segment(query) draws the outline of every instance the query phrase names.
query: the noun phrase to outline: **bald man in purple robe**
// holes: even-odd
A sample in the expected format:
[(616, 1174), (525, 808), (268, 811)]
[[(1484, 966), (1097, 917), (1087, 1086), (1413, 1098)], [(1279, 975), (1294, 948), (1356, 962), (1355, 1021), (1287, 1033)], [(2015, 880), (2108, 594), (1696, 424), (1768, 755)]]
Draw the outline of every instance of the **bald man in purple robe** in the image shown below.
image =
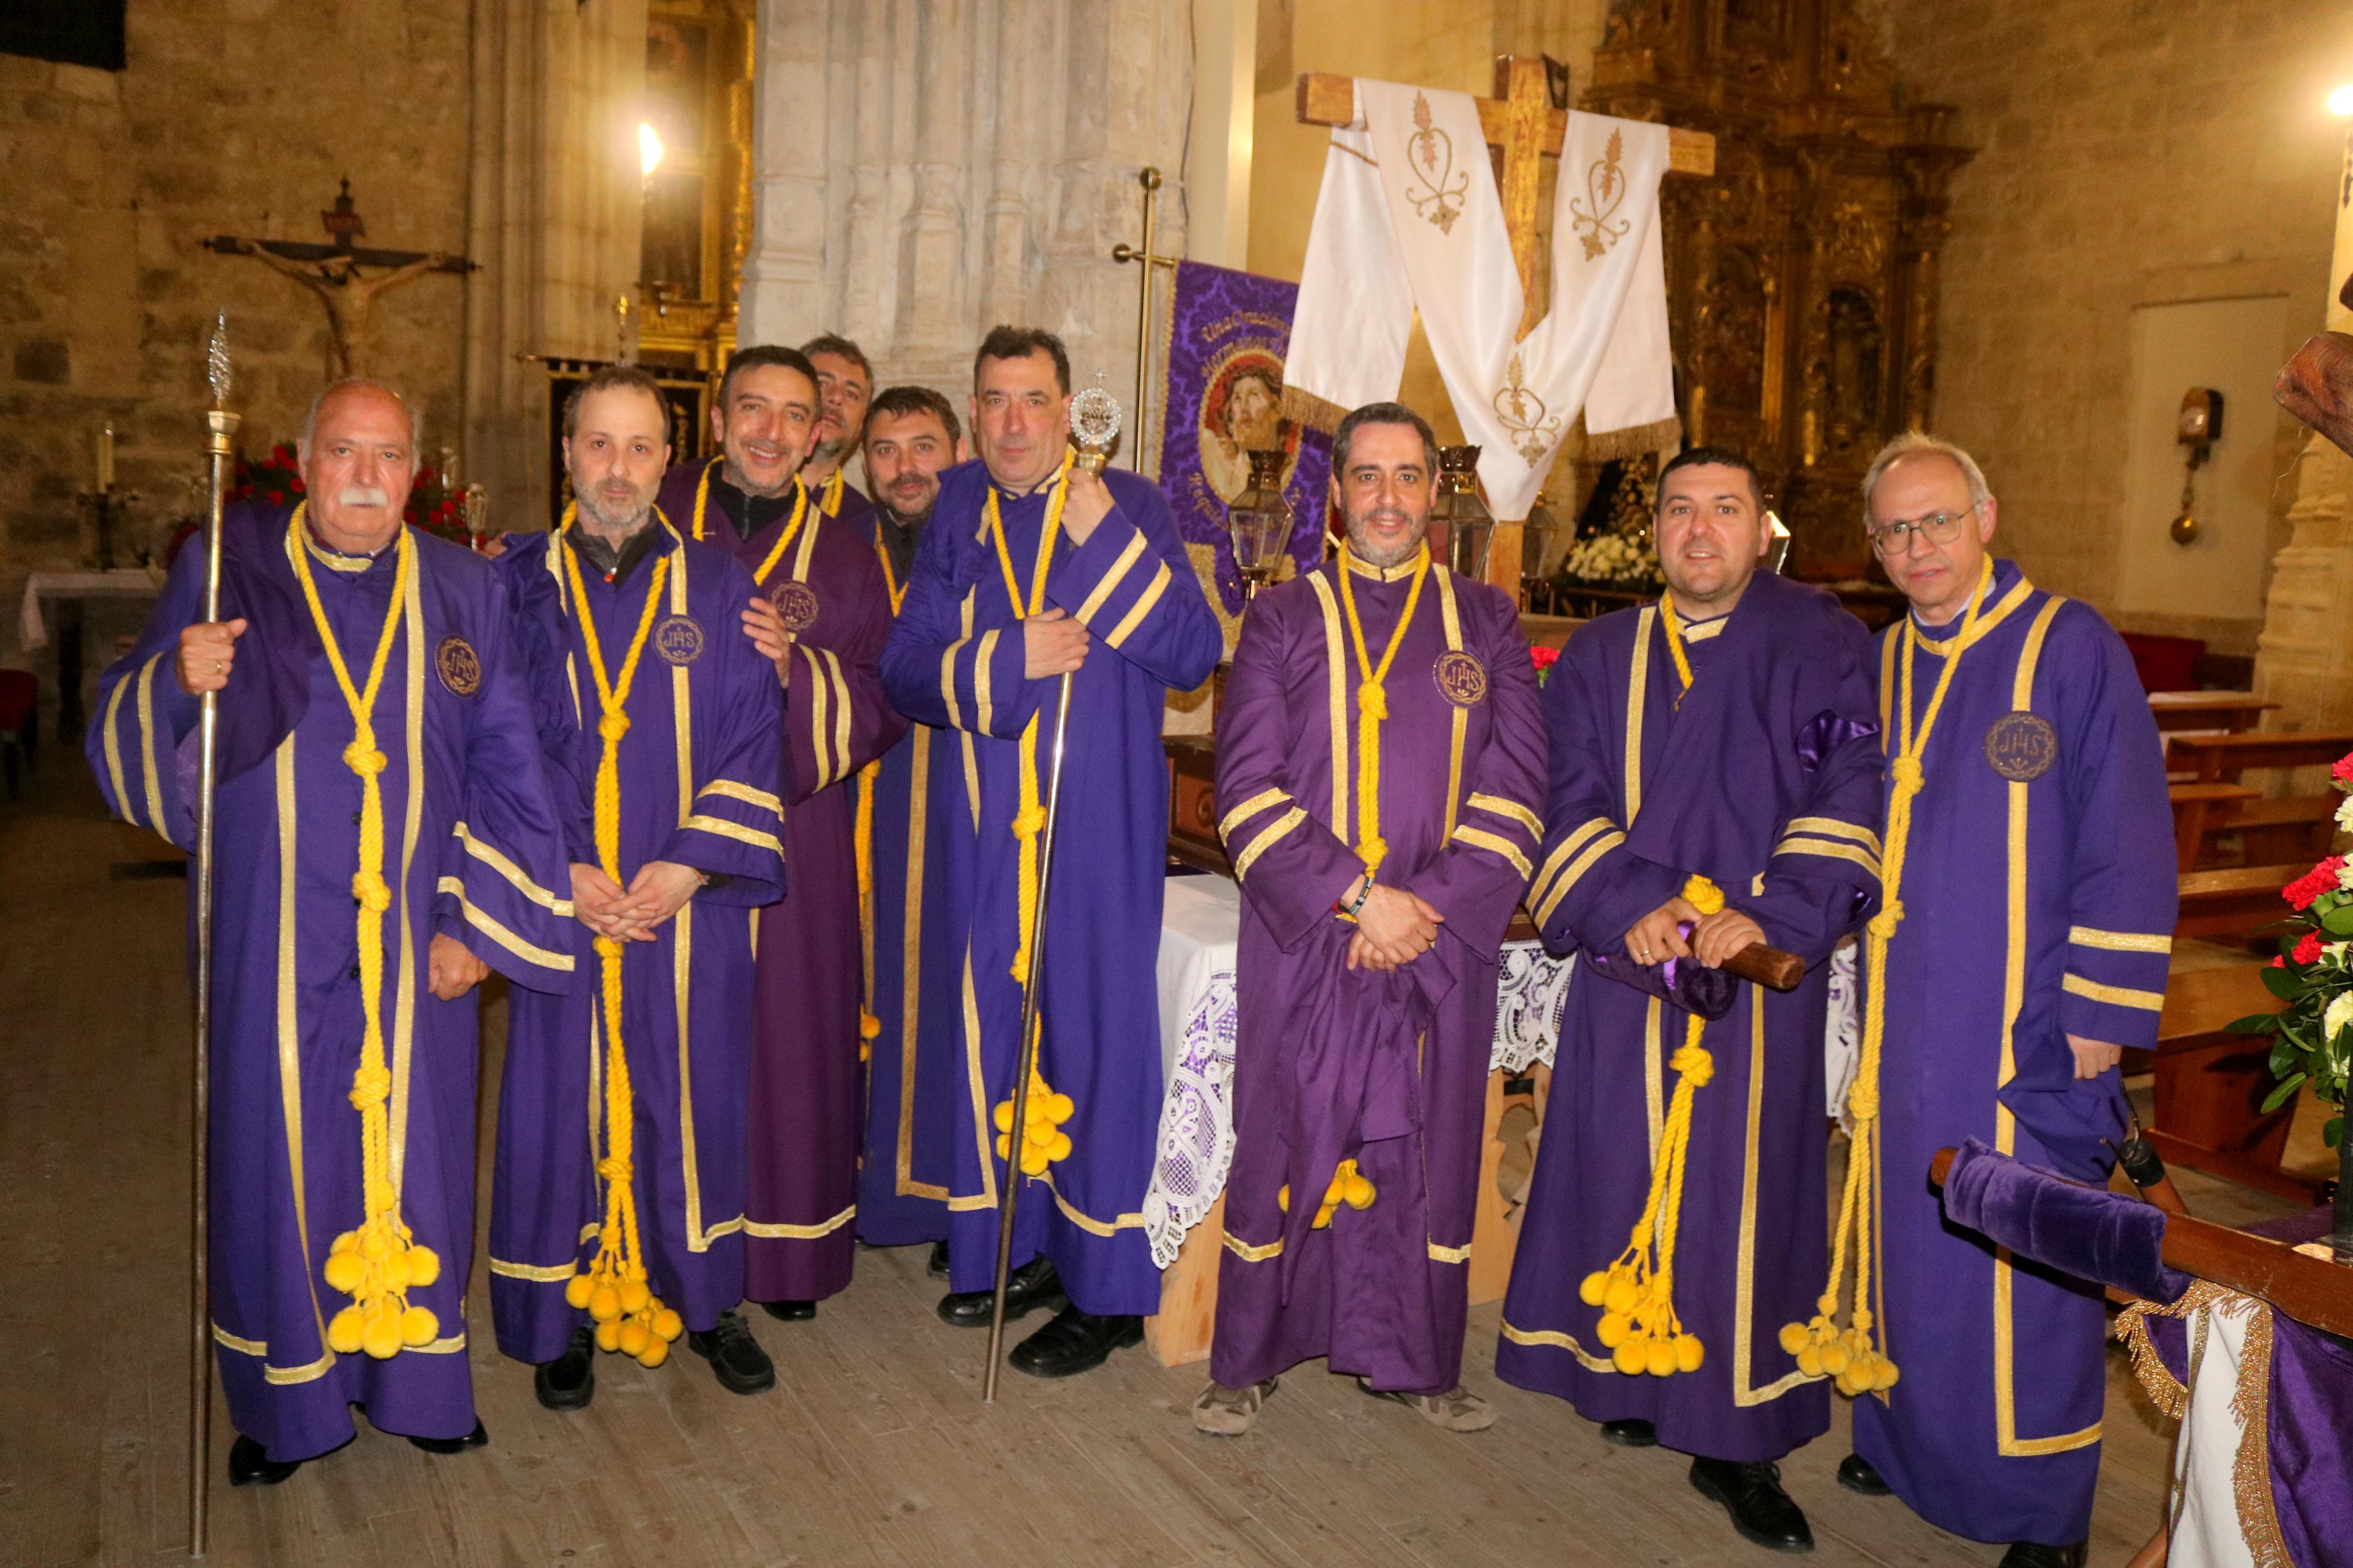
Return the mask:
[[(2166, 985), (2178, 888), (2161, 740), (2123, 640), (2088, 606), (2034, 587), (2013, 563), (1989, 554), (1999, 504), (1967, 452), (1926, 436), (1905, 435), (1881, 451), (1863, 481), (1871, 542), (1912, 613), (1882, 634), (1875, 668), (1883, 738), (1893, 759), (1911, 737), (1917, 767), (1883, 988), (1861, 998), (1884, 1032), (1876, 1094), (1883, 1198), (1880, 1326), (1901, 1380), (1855, 1404), (1853, 1454), (1841, 1465), (1841, 1483), (1867, 1495), (1894, 1493), (1928, 1522), (1977, 1541), (2009, 1544), (2005, 1568), (2082, 1568), (2093, 1510), (2105, 1391), (2105, 1310), (2100, 1287), (2021, 1261), (1946, 1220), (1924, 1173), (1936, 1151), (1972, 1139), (2079, 1181), (2105, 1185), (2126, 1122), (2117, 1066), (2122, 1047), (2153, 1048)], [(1890, 764), (1890, 798), (1914, 770)]]
[[(1496, 1370), (1507, 1382), (1568, 1398), (1611, 1441), (1692, 1454), (1691, 1480), (1749, 1540), (1781, 1551), (1809, 1550), (1811, 1530), (1780, 1485), (1776, 1459), (1828, 1428), (1828, 1388), (1779, 1346), (1782, 1326), (1809, 1316), (1827, 1272), (1823, 1057), (1826, 979), (1819, 965), (1876, 896), (1881, 804), (1863, 627), (1831, 595), (1756, 569), (1770, 541), (1757, 474), (1739, 455), (1706, 447), (1683, 452), (1662, 471), (1654, 531), (1669, 591), (1659, 605), (1603, 616), (1574, 634), (1544, 689), (1552, 763), (1545, 841), (1527, 903), (1549, 947), (1580, 953), (1567, 997), (1541, 1143), (1504, 1313)], [(1674, 1221), (1661, 1215), (1658, 1258), (1672, 1264), (1670, 1300), (1697, 1364), (1669, 1357), (1619, 1369), (1625, 1314), (1588, 1292), (1616, 1258), (1653, 1245), (1642, 1224), (1671, 1108), (1689, 1095), (1688, 1154), (1668, 1167)], [(1740, 983), (1725, 1013), (1699, 1004), (1687, 965), (1709, 971), (1759, 941), (1806, 958), (1810, 973), (1788, 994)]]
[[(298, 444), (307, 500), (294, 510), (234, 506), (222, 521), (222, 622), (202, 624), (205, 550), (185, 549), (138, 644), (102, 676), (88, 754), (111, 808), (183, 848), (194, 846), (199, 697), (217, 691), (208, 1244), (211, 1330), (236, 1439), (227, 1462), (232, 1485), (273, 1484), (353, 1437), (352, 1406), (428, 1452), (451, 1455), (488, 1440), (471, 1402), (463, 1302), (472, 1251), (478, 1005), (470, 988), (495, 967), (525, 994), (565, 993), (575, 983), (560, 816), (531, 733), (531, 700), (491, 567), (461, 548), (402, 525), (418, 446), (408, 407), (381, 384), (348, 380), (320, 395)], [(417, 1331), (353, 1345), (343, 1331), (387, 1298), (336, 1288), (349, 1238), (370, 1229), (363, 1121), (378, 1117), (387, 1136), (396, 1201), (385, 1218), (406, 1226), (404, 1304)]]
[(1314, 1356), (1452, 1433), (1488, 1428), (1493, 1412), (1460, 1382), (1499, 950), (1540, 838), (1546, 752), (1533, 667), (1513, 601), (1433, 562), (1426, 543), (1437, 448), (1427, 422), (1399, 404), (1374, 404), (1348, 414), (1334, 438), (1333, 501), (1347, 522), (1342, 555), (1256, 599), (1245, 618), (1219, 721), (1217, 787), (1223, 838), (1242, 889), (1233, 1164), (1227, 1184), (1211, 1384), (1194, 1405), (1196, 1428), (1228, 1436), (1247, 1432), (1283, 1372)]
[[(971, 421), (980, 460), (946, 470), (881, 667), (892, 703), (913, 721), (954, 730), (960, 762), (950, 794), (929, 806), (953, 824), (941, 937), (962, 948), (954, 1012), (962, 1034), (949, 1214), (951, 1288), (939, 1314), (955, 1327), (989, 1325), (1002, 1200), (1009, 1181), (1020, 1181), (1006, 1314), (1061, 1310), (1010, 1352), (1015, 1369), (1044, 1378), (1084, 1373), (1142, 1338), (1142, 1316), (1158, 1310), (1159, 1278), (1142, 1227), (1163, 1092), (1155, 974), (1166, 872), (1168, 777), (1160, 734), (1167, 691), (1198, 688), (1216, 666), (1221, 641), (1158, 489), (1120, 469), (1092, 477), (1069, 461), (1069, 356), (1060, 340), (1041, 330), (992, 330), (976, 356)], [(1042, 952), (1029, 952), (1058, 692), (1062, 675), (1072, 677)], [(1047, 1086), (1005, 1154), (1026, 984), (1039, 987), (1038, 1073)]]
[(754, 345), (731, 356), (711, 418), (721, 456), (671, 468), (660, 491), (660, 508), (692, 537), (727, 549), (754, 575), (754, 644), (776, 664), (786, 691), (784, 853), (790, 878), (785, 899), (759, 914), (747, 1135), (750, 1163), (744, 1223), (746, 1295), (779, 1321), (805, 1321), (849, 1282), (855, 1246), (863, 1024), (860, 909), (850, 780), (905, 729), (882, 695), (876, 664), (892, 619), (882, 571), (855, 517), (831, 518), (797, 472), (819, 427), (817, 370), (796, 350)]
[(735, 1308), (743, 1299), (754, 910), (782, 894), (782, 700), (776, 668), (750, 639), (752, 575), (726, 550), (684, 537), (653, 502), (669, 455), (659, 387), (640, 369), (619, 365), (592, 374), (566, 406), (565, 451), (576, 502), (558, 531), (513, 543), (499, 560), (533, 675), (536, 731), (563, 798), (575, 922), (568, 940), (586, 979), (578, 994), (546, 1005), (516, 998), (502, 1083), (491, 1235), (492, 1313), (502, 1352), (535, 1365), (534, 1392), (546, 1408), (576, 1411), (592, 1401), (597, 1348), (659, 1366), (680, 1333), (730, 1392), (748, 1394), (774, 1385), (773, 1365)]

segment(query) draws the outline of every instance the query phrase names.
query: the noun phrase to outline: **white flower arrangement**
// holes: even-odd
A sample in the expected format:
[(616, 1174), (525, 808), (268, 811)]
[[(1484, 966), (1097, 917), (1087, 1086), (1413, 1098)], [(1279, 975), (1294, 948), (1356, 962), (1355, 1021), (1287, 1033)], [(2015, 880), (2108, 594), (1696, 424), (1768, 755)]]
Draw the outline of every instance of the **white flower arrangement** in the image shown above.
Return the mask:
[(1602, 533), (1577, 541), (1565, 553), (1559, 570), (1571, 580), (1641, 586), (1654, 584), (1662, 580), (1661, 563), (1646, 540), (1613, 532)]

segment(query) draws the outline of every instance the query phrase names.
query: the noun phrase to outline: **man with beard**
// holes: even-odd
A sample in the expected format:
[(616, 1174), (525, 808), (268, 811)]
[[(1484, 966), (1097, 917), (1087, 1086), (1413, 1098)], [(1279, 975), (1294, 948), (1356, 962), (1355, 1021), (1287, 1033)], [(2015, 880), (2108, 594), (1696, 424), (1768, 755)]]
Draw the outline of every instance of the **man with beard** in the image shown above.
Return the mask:
[[(1141, 1316), (1157, 1310), (1159, 1280), (1142, 1226), (1163, 1090), (1155, 974), (1165, 878), (1168, 778), (1159, 735), (1167, 691), (1197, 688), (1216, 665), (1221, 640), (1157, 487), (1123, 469), (1092, 477), (1070, 461), (1068, 356), (1060, 340), (1044, 331), (997, 327), (977, 352), (971, 412), (980, 461), (946, 473), (882, 667), (892, 701), (913, 719), (959, 732), (955, 792), (929, 805), (951, 823), (942, 939), (959, 947), (957, 1016), (963, 1023), (950, 1200), (952, 1291), (939, 1310), (955, 1326), (988, 1325), (1004, 1181), (1026, 1181), (1012, 1243), (1008, 1316), (1070, 1304), (1011, 1353), (1015, 1368), (1039, 1377), (1081, 1373), (1142, 1337)], [(1072, 676), (1043, 952), (1030, 952), (1058, 690)], [(1009, 1125), (1023, 1000), (1039, 964), (1040, 1034), (1029, 1128)]]
[(462, 1302), (471, 1263), (478, 1004), (468, 993), (494, 966), (516, 984), (515, 1002), (573, 986), (560, 816), (530, 730), (532, 706), (499, 582), (479, 558), (401, 521), (419, 452), (409, 408), (380, 384), (345, 380), (319, 395), (297, 445), (307, 500), (291, 510), (233, 506), (222, 521), (221, 622), (201, 623), (206, 551), (185, 549), (137, 646), (102, 676), (88, 755), (111, 807), (182, 847), (194, 844), (195, 733), (203, 693), (218, 692), (208, 1231), (212, 1331), (236, 1440), (228, 1459), (231, 1484), (274, 1483), (353, 1437), (351, 1406), (364, 1405), (371, 1426), (444, 1455), (488, 1441), (473, 1412)]
[(1217, 495), (1229, 503), (1239, 498), (1250, 483), (1249, 452), (1286, 447), (1287, 426), (1280, 416), (1282, 390), (1272, 372), (1250, 367), (1238, 372), (1229, 388), (1220, 429), (1202, 426), (1200, 449), (1203, 469)]
[(562, 799), (575, 925), (569, 945), (587, 983), (567, 998), (515, 997), (503, 1079), (491, 1235), (492, 1310), (501, 1350), (537, 1366), (536, 1394), (551, 1409), (584, 1408), (594, 1395), (593, 1346), (659, 1366), (681, 1329), (725, 1388), (746, 1394), (773, 1384), (773, 1368), (734, 1308), (744, 1294), (745, 1121), (753, 1018), (753, 911), (782, 892), (780, 696), (776, 668), (744, 633), (757, 630), (751, 575), (722, 549), (682, 537), (652, 504), (668, 454), (660, 391), (643, 370), (617, 365), (593, 374), (565, 405), (564, 452), (576, 500), (555, 532), (514, 542), (498, 562), (533, 676), (537, 736)]
[(745, 1221), (746, 1295), (781, 1321), (813, 1319), (818, 1301), (847, 1288), (853, 1265), (861, 1053), (858, 877), (849, 780), (899, 736), (903, 725), (882, 697), (875, 664), (892, 626), (881, 567), (851, 521), (828, 518), (796, 473), (818, 427), (817, 373), (792, 349), (755, 345), (731, 355), (711, 417), (718, 458), (673, 467), (661, 486), (662, 514), (683, 522), (690, 537), (720, 544), (751, 571), (759, 594), (749, 609), (753, 642), (776, 666), (786, 692), (784, 850), (790, 882), (785, 900), (758, 915)]
[[(951, 813), (936, 807), (959, 786), (960, 756), (954, 734), (915, 722), (898, 743), (860, 773), (855, 784), (860, 925), (865, 958), (866, 1013), (874, 1021), (858, 1219), (860, 1239), (876, 1247), (934, 1243), (931, 1272), (944, 1279), (958, 1043), (957, 959), (937, 937), (945, 921), (944, 868)], [(959, 423), (947, 399), (926, 387), (889, 388), (873, 401), (865, 426), (861, 457), (875, 501), (873, 551), (887, 581), (893, 614), (902, 606), (917, 549), (938, 497), (941, 473), (965, 456)]]
[(856, 487), (848, 485), (844, 468), (859, 444), (874, 381), (871, 363), (857, 343), (838, 334), (827, 333), (808, 341), (800, 351), (817, 372), (820, 394), (819, 417), (815, 439), (800, 474), (828, 515), (862, 523), (871, 503)]
[(1244, 620), (1219, 724), (1217, 799), (1231, 803), (1219, 826), (1242, 889), (1233, 1167), (1228, 1182), (1211, 1383), (1193, 1406), (1197, 1429), (1234, 1436), (1249, 1430), (1281, 1373), (1314, 1356), (1452, 1433), (1486, 1429), (1493, 1410), (1461, 1386), (1470, 1256), (1501, 945), (1541, 837), (1546, 748), (1533, 667), (1513, 601), (1431, 561), (1425, 540), (1434, 492), (1436, 443), (1426, 422), (1401, 404), (1371, 404), (1344, 417), (1335, 436), (1332, 504), (1345, 517), (1348, 544), (1338, 558), (1261, 595)]
[[(1693, 1487), (1725, 1507), (1742, 1536), (1779, 1551), (1809, 1550), (1810, 1527), (1780, 1486), (1776, 1459), (1828, 1428), (1828, 1389), (1779, 1342), (1783, 1325), (1808, 1316), (1827, 1268), (1822, 1035), (1827, 980), (1819, 964), (1877, 893), (1880, 797), (1864, 628), (1829, 594), (1756, 569), (1771, 540), (1757, 471), (1737, 453), (1701, 447), (1678, 455), (1662, 472), (1654, 525), (1668, 591), (1657, 605), (1611, 613), (1575, 633), (1544, 688), (1552, 772), (1543, 852), (1526, 901), (1549, 948), (1580, 952), (1560, 1032), (1552, 1097), (1504, 1312), (1496, 1371), (1508, 1382), (1569, 1399), (1611, 1442), (1691, 1453)], [(1760, 942), (1803, 955), (1812, 972), (1788, 995), (1740, 984), (1719, 1016), (1693, 977)]]

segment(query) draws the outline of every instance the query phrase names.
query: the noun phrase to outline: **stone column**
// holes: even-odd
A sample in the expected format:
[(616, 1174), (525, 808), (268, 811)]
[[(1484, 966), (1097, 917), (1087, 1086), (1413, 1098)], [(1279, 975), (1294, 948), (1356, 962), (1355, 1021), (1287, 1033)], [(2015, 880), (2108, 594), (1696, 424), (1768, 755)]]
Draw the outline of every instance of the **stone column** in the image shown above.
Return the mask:
[[(2353, 458), (2316, 435), (2310, 438), (2298, 464), (2296, 500), (2287, 514), (2293, 535), (2275, 559), (2256, 659), (2254, 691), (2281, 707), (2267, 716), (2269, 728), (2292, 731), (2341, 729), (2353, 724)], [(2337, 207), (2326, 325), (2332, 331), (2353, 331), (2353, 311), (2337, 296), (2353, 270), (2353, 129), (2348, 129), (2345, 158), (2337, 184)]]

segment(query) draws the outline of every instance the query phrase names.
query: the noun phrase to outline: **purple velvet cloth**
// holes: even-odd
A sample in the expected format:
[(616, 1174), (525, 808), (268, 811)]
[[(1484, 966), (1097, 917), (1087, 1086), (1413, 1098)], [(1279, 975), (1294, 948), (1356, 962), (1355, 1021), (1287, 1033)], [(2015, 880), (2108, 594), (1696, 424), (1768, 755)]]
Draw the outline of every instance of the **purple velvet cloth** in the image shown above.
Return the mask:
[(1974, 1136), (1962, 1145), (1944, 1184), (1944, 1211), (1953, 1224), (1978, 1232), (2015, 1254), (2066, 1274), (2160, 1302), (2172, 1302), (2188, 1288), (2189, 1278), (2163, 1265), (2159, 1255), (2166, 1226), (2165, 1212), (2139, 1199), (2085, 1185), (2002, 1155)]

